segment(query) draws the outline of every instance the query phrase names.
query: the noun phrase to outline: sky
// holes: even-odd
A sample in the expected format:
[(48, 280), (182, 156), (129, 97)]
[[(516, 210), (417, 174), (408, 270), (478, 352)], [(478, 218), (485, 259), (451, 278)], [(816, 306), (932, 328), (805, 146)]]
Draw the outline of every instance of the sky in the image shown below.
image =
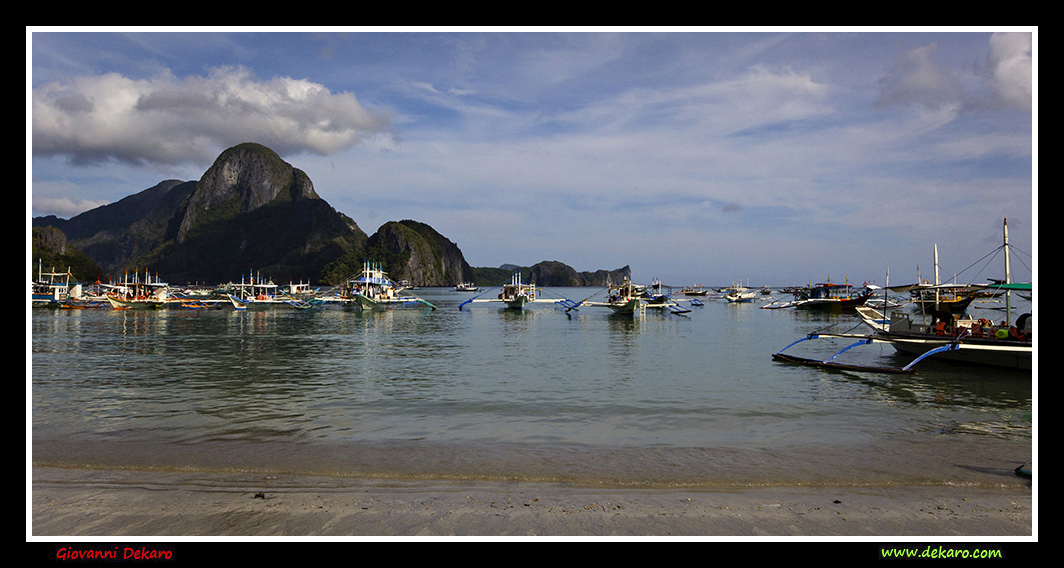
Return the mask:
[(880, 29), (604, 28), (274, 28), (253, 30), (213, 28), (27, 28), (27, 217), (53, 214), (65, 219), (172, 179), (198, 180), (224, 149), (245, 142), (263, 143), (310, 177), (317, 194), (372, 235), (384, 222), (411, 219), (428, 224), (459, 246), (471, 266), (526, 265), (556, 259), (582, 272), (631, 266), (633, 281), (672, 285), (786, 285), (831, 282), (902, 284), (933, 276), (934, 246), (938, 248), (941, 279), (975, 283), (1004, 276), (1001, 231), (1007, 217), (1013, 281), (1031, 281), (1037, 271), (1037, 28)]

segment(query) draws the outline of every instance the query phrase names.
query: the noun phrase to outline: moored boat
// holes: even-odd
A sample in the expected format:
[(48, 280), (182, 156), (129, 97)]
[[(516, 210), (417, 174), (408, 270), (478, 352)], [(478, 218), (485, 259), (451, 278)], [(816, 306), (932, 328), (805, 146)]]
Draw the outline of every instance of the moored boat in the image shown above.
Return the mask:
[(339, 295), (341, 302), (354, 304), (364, 309), (384, 308), (421, 305), (436, 309), (434, 305), (414, 295), (401, 295), (401, 287), (392, 281), (384, 271), (381, 264), (365, 260), (362, 272), (345, 283)]
[[(1011, 301), (1008, 294), (1016, 290), (1033, 290), (1031, 283), (1016, 284), (1011, 282), (1007, 222), (1004, 226), (1005, 276), (1003, 283), (984, 286), (1004, 290), (1006, 299), (1005, 319), (996, 324), (988, 319), (955, 314), (947, 310), (932, 310), (923, 321), (917, 321), (916, 315), (895, 309), (888, 317), (882, 312), (866, 306), (856, 310), (863, 323), (873, 331), (869, 334), (848, 334), (814, 333), (789, 345), (772, 356), (778, 360), (820, 366), (884, 372), (912, 372), (917, 363), (930, 357), (940, 360), (1029, 371), (1033, 369), (1033, 318), (1031, 313), (1024, 313), (1011, 322)], [(842, 353), (856, 346), (871, 343), (889, 343), (897, 352), (917, 356), (913, 361), (901, 368), (867, 367), (841, 364), (835, 361)], [(822, 338), (849, 338), (857, 341), (828, 359), (811, 359), (784, 354), (785, 350), (803, 341)]]
[(911, 296), (910, 300), (913, 311), (921, 312), (946, 311), (955, 314), (961, 314), (965, 313), (973, 301), (977, 298), (977, 294), (969, 286), (956, 284), (918, 284), (905, 287), (894, 287), (893, 291), (901, 291), (908, 290)]
[(44, 272), (42, 262), (39, 258), (38, 278), (31, 282), (31, 306), (36, 307), (58, 307), (64, 302), (69, 300), (71, 289), (70, 279), (72, 275), (69, 269), (65, 272), (58, 272), (53, 268), (51, 272)]
[(936, 243), (933, 248), (934, 276), (934, 283), (918, 277), (916, 284), (888, 287), (891, 291), (909, 293), (913, 310), (921, 313), (942, 312), (949, 312), (955, 314), (963, 314), (978, 295), (977, 291), (972, 287), (964, 284), (950, 283), (943, 283), (940, 278), (938, 248)]
[[(544, 298), (542, 289), (537, 288), (535, 284), (522, 282), (521, 273), (515, 271), (511, 276), (510, 282), (499, 286), (500, 290), (496, 298), (486, 298), (474, 297), (459, 304), (459, 310), (470, 303), (503, 303), (507, 309), (521, 310), (529, 303), (547, 303), (561, 305), (569, 310), (576, 309), (579, 304), (564, 298)], [(494, 289), (490, 288), (481, 295), (487, 294)]]
[(643, 305), (642, 297), (647, 287), (633, 284), (629, 276), (625, 275), (620, 283), (608, 286), (607, 291), (607, 299), (603, 302), (584, 301), (580, 304), (595, 307), (603, 307), (608, 308), (617, 314), (628, 315), (633, 315), (639, 312)]
[(795, 295), (795, 299), (791, 307), (803, 310), (818, 310), (835, 312), (844, 311), (852, 311), (857, 307), (862, 305), (872, 296), (872, 290), (866, 287), (860, 292), (856, 292), (853, 285), (832, 283), (828, 282), (818, 283), (808, 288), (799, 290)]
[[(595, 302), (587, 300), (575, 305), (587, 305), (593, 307), (605, 307), (620, 315), (633, 315), (642, 314), (647, 309), (659, 309), (666, 312), (677, 314), (684, 314), (692, 310), (679, 306), (677, 302), (661, 291), (662, 286), (652, 286), (650, 290), (657, 290), (657, 292), (650, 292), (646, 286), (634, 284), (627, 274), (621, 282), (607, 287), (607, 299), (603, 302)], [(698, 299), (692, 299), (693, 305), (702, 305)]]
[(705, 288), (701, 285), (695, 286), (689, 286), (682, 288), (681, 293), (686, 296), (708, 296), (709, 290)]
[(936, 348), (935, 358), (966, 363), (1025, 370), (1032, 370), (1033, 340), (1033, 321), (1030, 313), (1021, 314), (1011, 326), (1004, 320), (996, 324), (984, 318), (959, 317), (950, 315), (946, 318), (935, 318), (929, 323), (918, 322), (911, 314), (896, 310), (891, 315), (885, 329), (877, 330), (873, 339), (883, 343), (889, 343), (899, 352), (922, 357)]
[(722, 290), (725, 299), (730, 303), (746, 303), (753, 302), (756, 297), (756, 293), (752, 290), (740, 284), (734, 284), (729, 288)]
[(123, 283), (104, 285), (109, 291), (106, 295), (106, 299), (115, 310), (143, 309), (157, 309), (164, 308), (170, 300), (170, 285), (160, 280), (157, 275), (154, 279), (146, 269), (142, 280), (139, 273), (135, 272), (131, 279), (128, 274), (124, 275)]
[(311, 304), (302, 299), (291, 296), (283, 292), (272, 280), (258, 276), (249, 273), (246, 279), (242, 274), (240, 283), (231, 282), (223, 287), (226, 293), (226, 297), (236, 310), (257, 310), (278, 307), (288, 307), (300, 309), (310, 308)]

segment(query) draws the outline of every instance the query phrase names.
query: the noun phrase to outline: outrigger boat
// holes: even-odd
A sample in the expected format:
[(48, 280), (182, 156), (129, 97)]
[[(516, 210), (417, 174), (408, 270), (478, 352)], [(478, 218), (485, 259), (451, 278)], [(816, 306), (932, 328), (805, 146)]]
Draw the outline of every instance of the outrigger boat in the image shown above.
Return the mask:
[(288, 297), (299, 298), (312, 297), (316, 290), (312, 290), (309, 281), (305, 283), (301, 281), (297, 283), (291, 282), (283, 288), (285, 288), (284, 292)]
[[(930, 357), (944, 360), (1030, 371), (1032, 367), (1033, 343), (1033, 319), (1030, 313), (1021, 314), (1012, 325), (1008, 324), (1011, 313), (1010, 291), (1033, 290), (1031, 283), (1011, 283), (1007, 223), (1004, 227), (1005, 283), (985, 285), (981, 287), (1005, 291), (1006, 300), (1006, 319), (998, 324), (982, 319), (959, 317), (946, 311), (936, 312), (930, 323), (915, 322), (910, 313), (895, 311), (887, 319), (878, 311), (867, 307), (857, 310), (864, 324), (873, 330), (871, 334), (831, 333), (814, 333), (792, 343), (772, 356), (776, 360), (828, 368), (895, 373), (912, 373), (916, 364)], [(844, 364), (836, 361), (839, 356), (855, 347), (872, 343), (888, 343), (900, 353), (916, 355), (916, 359), (900, 368)], [(827, 359), (816, 359), (795, 356), (782, 353), (798, 343), (819, 338), (836, 338), (851, 339), (856, 341)]]
[(896, 292), (908, 292), (914, 311), (925, 313), (937, 311), (947, 311), (954, 314), (963, 314), (978, 295), (975, 288), (964, 284), (950, 283), (942, 283), (940, 279), (937, 243), (934, 247), (934, 283), (917, 278), (918, 282), (914, 284), (891, 287), (889, 289)]
[(41, 259), (39, 259), (38, 279), (31, 282), (31, 305), (35, 307), (58, 307), (62, 302), (67, 301), (70, 296), (70, 279), (72, 275), (69, 269), (65, 272), (56, 272), (54, 268), (49, 272), (44, 272)]
[[(881, 317), (869, 319), (868, 324), (875, 330), (873, 334), (814, 333), (791, 344), (773, 355), (774, 360), (838, 369), (895, 373), (914, 373), (915, 364), (934, 355), (936, 359), (1031, 371), (1033, 353), (1031, 319), (1030, 314), (1021, 315), (1014, 326), (995, 325), (987, 320), (954, 320), (955, 327), (947, 327), (938, 322), (932, 326), (913, 322), (908, 314), (896, 311), (886, 325)], [(837, 357), (856, 346), (885, 342), (901, 353), (916, 355), (914, 360), (901, 368), (854, 365), (836, 362)], [(800, 342), (819, 338), (832, 338), (851, 339), (855, 342), (826, 359), (805, 358), (782, 353)]]
[(756, 297), (756, 293), (752, 290), (739, 284), (738, 284), (724, 290), (724, 298), (730, 303), (746, 303), (753, 302)]
[(854, 311), (856, 307), (863, 305), (872, 295), (872, 290), (866, 287), (859, 293), (855, 292), (853, 285), (832, 283), (828, 281), (811, 286), (800, 290), (795, 293), (795, 301), (788, 306), (803, 310), (815, 310), (835, 312), (848, 311)]
[[(655, 293), (648, 294), (645, 286), (637, 285), (631, 282), (630, 277), (626, 275), (620, 284), (609, 286), (607, 300), (603, 302), (593, 302), (589, 299), (576, 304), (594, 307), (603, 307), (611, 309), (615, 314), (626, 315), (635, 315), (644, 313), (646, 308), (659, 309), (676, 314), (684, 314), (692, 311), (687, 308), (680, 307), (678, 303), (665, 294)], [(691, 300), (693, 305), (702, 305), (698, 299)]]
[[(658, 294), (645, 300), (645, 308), (652, 309), (659, 309), (668, 311), (674, 314), (682, 314), (689, 313), (692, 309), (682, 307), (668, 295)], [(696, 298), (687, 301), (693, 306), (703, 306), (704, 304)]]
[(942, 311), (947, 311), (954, 314), (963, 314), (978, 296), (970, 286), (959, 284), (915, 284), (908, 286), (891, 288), (895, 291), (910, 291), (910, 301), (913, 307), (913, 311), (921, 312)]
[(242, 274), (241, 283), (229, 283), (226, 287), (229, 292), (225, 295), (234, 308), (241, 311), (250, 309), (255, 310), (277, 307), (290, 307), (300, 309), (305, 309), (311, 307), (310, 303), (300, 299), (291, 297), (279, 291), (279, 287), (271, 280), (249, 274), (246, 281)]
[(454, 288), (455, 291), (464, 292), (476, 292), (481, 290), (473, 283), (464, 282), (457, 284)]
[(141, 309), (157, 309), (164, 308), (170, 300), (170, 288), (168, 284), (159, 280), (157, 275), (154, 281), (149, 272), (145, 270), (144, 281), (141, 280), (139, 274), (135, 273), (131, 281), (127, 273), (124, 277), (124, 282), (116, 285), (105, 285), (110, 291), (105, 297), (115, 310)]
[(101, 283), (97, 282), (86, 289), (80, 284), (71, 285), (70, 292), (66, 298), (59, 301), (56, 306), (60, 309), (108, 309), (112, 307), (105, 294), (99, 291), (104, 287)]
[(625, 276), (620, 284), (608, 286), (608, 297), (606, 302), (595, 302), (585, 301), (580, 304), (595, 307), (603, 307), (611, 309), (614, 313), (628, 315), (637, 314), (643, 305), (643, 301), (641, 297), (645, 288), (633, 284), (628, 276)]
[(570, 309), (576, 309), (578, 304), (563, 298), (543, 298), (540, 291), (535, 284), (523, 283), (520, 272), (514, 272), (509, 283), (501, 286), (501, 290), (495, 298), (481, 298), (477, 296), (459, 304), (460, 311), (464, 306), (473, 303), (504, 303), (507, 309), (521, 310), (529, 303), (545, 303), (558, 304)]
[(681, 291), (682, 294), (686, 296), (708, 296), (710, 291), (699, 285), (697, 286), (692, 286), (684, 287)]
[(364, 309), (396, 307), (415, 305), (424, 305), (436, 310), (434, 305), (414, 295), (401, 295), (402, 288), (392, 281), (384, 271), (381, 265), (375, 262), (365, 261), (362, 273), (346, 282), (339, 295), (339, 300), (344, 303), (353, 303)]

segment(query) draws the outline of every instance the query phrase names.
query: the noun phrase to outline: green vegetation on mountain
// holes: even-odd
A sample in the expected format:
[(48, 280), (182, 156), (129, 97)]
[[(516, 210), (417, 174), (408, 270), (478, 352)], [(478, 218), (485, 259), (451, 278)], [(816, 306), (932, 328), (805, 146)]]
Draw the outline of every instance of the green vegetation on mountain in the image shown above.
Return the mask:
[(71, 282), (89, 283), (108, 278), (106, 272), (91, 258), (82, 251), (67, 245), (67, 237), (59, 230), (53, 227), (33, 227), (31, 241), (31, 256), (33, 264), (31, 268), (31, 278), (36, 278), (40, 269), (46, 272), (63, 272), (69, 270), (71, 274)]
[(540, 287), (574, 287), (605, 286), (611, 283), (619, 283), (629, 271), (629, 266), (610, 271), (602, 270), (591, 272), (579, 272), (567, 265), (558, 261), (544, 261), (529, 267), (521, 267), (513, 265), (505, 265), (499, 268), (481, 267), (474, 268), (475, 281), (479, 287), (496, 286), (510, 281), (513, 273), (519, 271), (523, 281), (535, 284)]

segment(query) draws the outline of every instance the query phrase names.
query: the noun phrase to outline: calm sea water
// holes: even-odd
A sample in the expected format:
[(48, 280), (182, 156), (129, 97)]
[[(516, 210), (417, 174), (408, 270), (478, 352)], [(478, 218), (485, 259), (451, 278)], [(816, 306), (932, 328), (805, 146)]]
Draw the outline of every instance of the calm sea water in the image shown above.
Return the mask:
[[(514, 312), (489, 303), (457, 308), (473, 294), (423, 288), (417, 294), (439, 307), (365, 311), (337, 308), (251, 312), (178, 310), (138, 311), (33, 309), (30, 316), (32, 450), (34, 463), (72, 467), (156, 468), (162, 470), (265, 472), (387, 479), (518, 480), (600, 484), (708, 487), (775, 485), (938, 483), (996, 486), (1025, 483), (1011, 469), (1033, 458), (1032, 374), (926, 362), (915, 376), (829, 371), (775, 362), (770, 355), (811, 331), (860, 329), (856, 316), (759, 309), (759, 305), (710, 301), (682, 316), (649, 311), (644, 317), (618, 317), (599, 307), (570, 312), (539, 303)], [(847, 360), (899, 366), (909, 361), (888, 346), (870, 345), (847, 352)], [(580, 300), (596, 292), (595, 288), (549, 289), (550, 295)], [(806, 342), (796, 354), (831, 353), (846, 345)]]

